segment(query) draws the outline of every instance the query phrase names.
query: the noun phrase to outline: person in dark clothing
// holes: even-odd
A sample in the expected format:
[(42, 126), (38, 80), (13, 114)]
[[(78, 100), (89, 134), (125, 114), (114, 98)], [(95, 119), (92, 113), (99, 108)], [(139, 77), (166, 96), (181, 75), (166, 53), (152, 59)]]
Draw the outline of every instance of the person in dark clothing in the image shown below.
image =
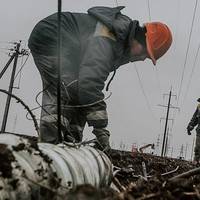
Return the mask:
[[(62, 98), (61, 102), (62, 106), (61, 127), (64, 140), (69, 141), (72, 139), (76, 142), (80, 142), (83, 136), (82, 133), (86, 123), (93, 128), (93, 132), (103, 149), (109, 147), (109, 139), (110, 133), (106, 128), (108, 123), (108, 119), (103, 91), (105, 82), (110, 72), (115, 72), (120, 66), (129, 62), (144, 60), (149, 57), (155, 66), (156, 60), (166, 53), (172, 42), (172, 35), (167, 25), (159, 22), (146, 23), (142, 28), (137, 20), (133, 20), (121, 13), (123, 6), (113, 8), (105, 7), (94, 7), (89, 9), (87, 13), (79, 13), (63, 12), (61, 16), (62, 17), (61, 24), (62, 55), (61, 68), (61, 79), (62, 84), (61, 93)], [(36, 65), (41, 75), (43, 84), (43, 91), (41, 121), (40, 125), (41, 137), (42, 142), (59, 143), (56, 124), (57, 116), (56, 92), (57, 74), (57, 13), (56, 13), (40, 21), (34, 28), (29, 39), (29, 46)]]
[(196, 129), (196, 136), (195, 151), (194, 149), (195, 153), (194, 160), (196, 162), (200, 162), (200, 99), (199, 97), (197, 100), (199, 103), (197, 106), (197, 107), (187, 127), (187, 131), (188, 135), (191, 135), (191, 131), (193, 130), (195, 126), (197, 126)]

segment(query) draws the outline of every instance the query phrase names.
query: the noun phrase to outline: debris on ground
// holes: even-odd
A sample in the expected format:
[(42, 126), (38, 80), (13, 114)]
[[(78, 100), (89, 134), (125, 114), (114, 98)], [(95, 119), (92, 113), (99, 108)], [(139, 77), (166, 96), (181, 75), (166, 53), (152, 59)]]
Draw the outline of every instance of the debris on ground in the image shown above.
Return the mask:
[[(50, 198), (54, 200), (60, 199), (67, 200), (140, 200), (153, 199), (160, 200), (158, 199), (167, 200), (193, 200), (200, 199), (200, 177), (199, 173), (200, 169), (199, 166), (184, 160), (172, 158), (165, 158), (158, 156), (136, 152), (130, 152), (115, 150), (111, 150), (109, 157), (113, 164), (114, 170), (112, 187), (100, 188), (96, 188), (90, 185), (80, 185), (75, 188), (70, 189), (62, 198), (56, 196), (56, 190), (58, 183), (56, 174), (52, 174), (54, 178), (51, 182), (51, 188), (47, 187), (41, 187), (40, 193), (42, 193), (45, 200)], [(0, 165), (0, 177), (10, 180), (9, 184), (11, 191), (21, 189), (24, 178), (21, 176), (17, 176), (18, 178), (8, 179), (14, 176), (12, 173), (13, 162), (15, 162), (15, 158), (7, 145), (1, 144), (0, 147), (1, 160)], [(28, 146), (20, 143), (16, 146), (12, 146), (12, 149), (16, 152), (28, 151), (31, 156), (36, 149), (39, 155), (41, 153), (37, 145), (37, 141), (32, 143)], [(51, 160), (45, 158), (46, 155), (42, 153), (42, 157), (47, 165), (51, 165)], [(0, 193), (2, 193), (3, 183), (0, 186)], [(27, 196), (30, 188), (26, 187), (22, 189), (27, 189)], [(22, 169), (16, 166), (16, 170), (20, 171)], [(39, 170), (38, 172), (38, 176), (43, 176)], [(41, 184), (37, 183), (39, 188)], [(30, 197), (34, 200), (35, 198)], [(47, 198), (47, 194), (49, 194)]]
[[(146, 200), (150, 199), (157, 200), (161, 199), (164, 200), (193, 200), (200, 199), (200, 175), (193, 176), (189, 178), (178, 178), (174, 180), (169, 179), (178, 175), (198, 167), (190, 162), (183, 160), (171, 158), (165, 158), (148, 154), (134, 153), (116, 150), (112, 150), (110, 157), (114, 165), (116, 170), (115, 177), (118, 182), (117, 188), (122, 192), (119, 193), (109, 188), (97, 189), (91, 186), (86, 185), (76, 188), (69, 192), (69, 197), (68, 195), (67, 200), (83, 200), (87, 199), (92, 200), (137, 200)], [(144, 172), (144, 164), (146, 169), (146, 178)]]

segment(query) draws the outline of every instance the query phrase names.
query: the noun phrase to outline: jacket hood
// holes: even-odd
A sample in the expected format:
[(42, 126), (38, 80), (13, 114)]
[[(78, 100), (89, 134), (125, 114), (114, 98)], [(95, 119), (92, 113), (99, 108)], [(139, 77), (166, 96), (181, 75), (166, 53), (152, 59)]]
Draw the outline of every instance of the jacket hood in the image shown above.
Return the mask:
[(119, 6), (114, 8), (106, 7), (93, 7), (88, 10), (88, 14), (94, 17), (101, 22), (106, 25), (111, 32), (116, 36), (117, 40), (116, 46), (115, 49), (116, 57), (118, 58), (115, 62), (116, 69), (120, 66), (129, 62), (132, 62), (136, 59), (131, 55), (130, 50), (131, 43), (135, 36), (136, 29), (139, 25), (139, 21), (130, 19), (128, 16), (121, 14), (121, 10), (125, 8), (124, 6)]
[(120, 11), (125, 8), (124, 6), (120, 6), (116, 7), (113, 8), (100, 6), (101, 7), (93, 7), (89, 9), (88, 10), (88, 14), (92, 15), (93, 16), (103, 23), (110, 29), (112, 30), (113, 26), (113, 23), (116, 18), (117, 14), (118, 14), (122, 13)]
[(93, 7), (88, 10), (88, 14), (92, 15), (94, 17), (98, 20), (100, 21), (108, 27), (108, 29), (114, 33), (118, 41), (123, 41), (123, 43), (126, 39), (129, 44), (130, 40), (134, 38), (135, 34), (135, 29), (136, 25), (139, 25), (139, 22), (134, 20), (134, 21), (127, 16), (121, 14), (121, 10), (125, 8), (124, 6), (120, 6), (112, 8), (108, 7)]

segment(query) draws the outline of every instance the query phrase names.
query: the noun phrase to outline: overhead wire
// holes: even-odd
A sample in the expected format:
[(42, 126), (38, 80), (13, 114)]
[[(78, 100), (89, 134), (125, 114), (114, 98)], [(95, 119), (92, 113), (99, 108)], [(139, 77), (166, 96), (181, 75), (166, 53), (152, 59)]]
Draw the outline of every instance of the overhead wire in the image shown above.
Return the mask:
[[(159, 93), (160, 96), (162, 96), (161, 86), (160, 81), (159, 75), (157, 67), (153, 67), (153, 71), (155, 72), (156, 82), (157, 82), (157, 86)], [(150, 0), (147, 0), (148, 14), (149, 22), (150, 22), (152, 21), (151, 12)], [(149, 105), (151, 113), (152, 113), (155, 120), (157, 121), (157, 120), (154, 114), (153, 113), (152, 109), (151, 109), (149, 101), (147, 101)], [(148, 99), (146, 96), (145, 98), (148, 100)], [(162, 127), (160, 127), (159, 132), (161, 128)]]
[(151, 20), (151, 15), (150, 4), (150, 0), (147, 0), (148, 8), (149, 20), (150, 22)]
[(0, 50), (0, 53), (4, 54), (9, 55), (9, 52), (4, 51)]
[[(145, 90), (143, 86), (143, 84), (138, 71), (136, 64), (134, 62), (136, 72), (139, 82), (139, 84), (141, 88), (143, 95), (144, 96), (147, 107), (149, 110), (153, 118), (157, 121), (155, 116), (152, 110), (147, 96)], [(150, 15), (150, 6), (148, 3), (149, 17)], [(116, 0), (115, 2), (118, 7), (118, 1)]]
[[(40, 95), (41, 94), (47, 90), (50, 85), (48, 85), (48, 86), (39, 92), (38, 93), (35, 98), (35, 100), (38, 105), (38, 106), (30, 110), (32, 111), (36, 110), (41, 108), (41, 109), (49, 115), (50, 115), (52, 114), (48, 112), (45, 108), (45, 107), (52, 106), (57, 106), (57, 104), (51, 104), (41, 105), (38, 100), (38, 99)], [(108, 96), (101, 100), (99, 100), (95, 102), (89, 104), (77, 105), (61, 105), (62, 110), (64, 108), (80, 108), (89, 107), (99, 103), (103, 101), (105, 101), (109, 99), (111, 97), (112, 93), (111, 91)], [(75, 81), (70, 82), (66, 87), (64, 91), (66, 92), (68, 87), (76, 81), (78, 80), (73, 80)], [(27, 113), (26, 116), (27, 119), (30, 120), (32, 120), (28, 118), (28, 114), (30, 113)], [(67, 96), (69, 94), (67, 91)], [(53, 119), (57, 119), (53, 116), (51, 116), (55, 118)], [(38, 118), (37, 120), (39, 120)]]
[(13, 44), (13, 42), (4, 41), (0, 41), (0, 43), (5, 44)]
[(182, 89), (183, 82), (184, 76), (185, 71), (188, 58), (188, 55), (190, 47), (191, 40), (193, 29), (195, 19), (196, 13), (198, 2), (198, 0), (196, 0), (195, 3), (193, 14), (192, 20), (191, 27), (189, 34), (189, 38), (186, 51), (184, 63), (182, 72), (181, 76), (181, 80), (179, 89), (178, 94), (178, 98), (177, 100), (179, 104), (179, 102)]
[(30, 55), (31, 54), (29, 54), (22, 65), (21, 66), (17, 73), (16, 74), (14, 80), (16, 79), (21, 72), (25, 66), (25, 65), (27, 62)]
[(22, 100), (17, 96), (5, 90), (1, 89), (0, 88), (0, 92), (4, 93), (10, 96), (16, 100), (17, 100), (17, 103), (19, 103), (25, 108), (32, 118), (32, 119), (34, 123), (35, 128), (38, 134), (38, 136), (40, 135), (39, 131), (39, 127), (36, 119), (34, 114), (33, 114), (31, 110), (28, 106), (29, 105), (27, 105), (22, 101), (24, 100)]
[(137, 68), (136, 64), (134, 62), (135, 69), (138, 79), (141, 90), (145, 99), (145, 100), (147, 107), (149, 110), (153, 118), (157, 121), (157, 120), (153, 112), (147, 96), (143, 85), (142, 81), (140, 77), (140, 75)]
[[(188, 56), (191, 40), (193, 29), (196, 13), (197, 10), (198, 0), (196, 0), (195, 3), (193, 11), (193, 14), (191, 26), (189, 34), (189, 37), (186, 51), (185, 58), (184, 62), (183, 69), (181, 76), (181, 80), (179, 89), (178, 94), (177, 102), (176, 104), (177, 108), (178, 106), (180, 107), (179, 103), (180, 99), (181, 92), (183, 83), (184, 75), (186, 67)], [(176, 119), (176, 113), (178, 113), (174, 110), (173, 117), (175, 122)], [(198, 49), (195, 57), (195, 60), (197, 59), (197, 54), (199, 50)], [(172, 127), (172, 129), (174, 128), (175, 124), (176, 123), (174, 123)], [(194, 64), (196, 61), (194, 61), (193, 66), (194, 69)], [(186, 94), (188, 89), (186, 89), (186, 93), (184, 94)], [(193, 72), (195, 70), (193, 69), (192, 69)], [(187, 88), (189, 87), (187, 84)], [(191, 84), (189, 83), (188, 83), (189, 85)], [(191, 75), (190, 76), (191, 78)], [(190, 83), (190, 80), (189, 81)], [(180, 114), (180, 111), (179, 112)]]
[[(179, 30), (180, 20), (179, 21), (180, 17), (180, 10), (181, 0), (179, 0), (177, 6), (177, 10), (175, 18), (176, 20), (177, 18), (173, 32), (173, 51), (171, 51), (171, 55), (172, 54), (175, 56), (176, 56), (177, 46), (177, 35)], [(170, 85), (172, 86), (173, 84), (172, 83), (172, 79)], [(174, 70), (173, 68), (173, 72), (174, 74)], [(173, 58), (175, 59), (177, 57)]]
[[(175, 26), (175, 30), (173, 31), (174, 33), (173, 45), (174, 49), (173, 47), (173, 52), (172, 54), (176, 56), (177, 46), (177, 36), (179, 31), (179, 27), (180, 11), (181, 0), (179, 0), (177, 6), (177, 10), (176, 14), (177, 14), (175, 18), (177, 19)], [(173, 109), (172, 119), (174, 119), (174, 123), (172, 125), (171, 130), (172, 128), (171, 133), (173, 129), (175, 124), (175, 120), (177, 112), (177, 109)], [(171, 86), (173, 85), (172, 80), (171, 78), (170, 84)], [(176, 105), (178, 108), (178, 103), (176, 100)], [(173, 86), (174, 88), (176, 87), (174, 86)], [(173, 72), (174, 74), (174, 69)]]
[(195, 69), (197, 65), (196, 66), (197, 62), (200, 48), (200, 44), (199, 42), (198, 48), (196, 52), (194, 61), (192, 66), (192, 70), (190, 74), (189, 80), (186, 88), (186, 92), (184, 97), (184, 101), (187, 97), (187, 93), (188, 94), (191, 82)]
[[(21, 79), (22, 75), (22, 70), (20, 70), (18, 83), (17, 88), (20, 88)], [(24, 56), (22, 56), (21, 61), (21, 66), (23, 66)], [(24, 64), (24, 66), (25, 66), (25, 65)]]
[[(156, 79), (158, 89), (161, 97), (162, 95), (161, 87), (159, 75), (157, 67), (153, 67), (153, 71), (155, 68), (155, 72), (154, 70)], [(150, 0), (147, 0), (148, 14), (149, 22), (153, 21), (152, 20), (151, 13)]]
[[(21, 80), (22, 74), (22, 70), (20, 70), (19, 74), (19, 78), (18, 83), (16, 87), (18, 90), (20, 87)], [(22, 56), (21, 59), (21, 66), (23, 66), (24, 60), (24, 56)], [(25, 65), (24, 64), (24, 66), (25, 66)], [(23, 68), (22, 67), (22, 69), (23, 69)], [(15, 81), (15, 78), (14, 79)]]

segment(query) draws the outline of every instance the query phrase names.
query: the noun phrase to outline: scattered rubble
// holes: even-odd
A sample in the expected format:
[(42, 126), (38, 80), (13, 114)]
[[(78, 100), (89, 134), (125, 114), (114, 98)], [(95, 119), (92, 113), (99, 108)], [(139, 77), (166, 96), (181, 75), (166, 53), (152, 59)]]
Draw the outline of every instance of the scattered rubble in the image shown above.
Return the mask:
[[(200, 199), (200, 176), (195, 176), (188, 178), (179, 178), (172, 181), (170, 178), (187, 171), (195, 168), (196, 166), (190, 162), (182, 160), (169, 158), (164, 158), (156, 156), (149, 154), (143, 154), (139, 153), (133, 154), (129, 152), (114, 150), (111, 153), (111, 158), (116, 170), (115, 176), (122, 188), (117, 188), (122, 191), (118, 193), (113, 190), (109, 188), (105, 188), (97, 190), (91, 186), (86, 185), (84, 186), (80, 186), (69, 193), (67, 200), (83, 200), (87, 199), (92, 200), (136, 200), (146, 200), (150, 199), (159, 200), (159, 199), (166, 200), (193, 200)], [(146, 170), (147, 176), (147, 181), (144, 176), (144, 171), (142, 163), (145, 163)]]
[(0, 141), (0, 200), (7, 200), (5, 199), (14, 200), (32, 200), (41, 199), (46, 200), (48, 199), (59, 200), (67, 198), (69, 190), (81, 184), (89, 183), (96, 187), (109, 186), (112, 178), (112, 164), (106, 155), (100, 151), (88, 145), (78, 147), (74, 146), (68, 146), (64, 144), (55, 145), (46, 143), (37, 143), (37, 141), (31, 141), (26, 138), (15, 136), (8, 134), (1, 134)]
[(11, 164), (15, 159), (11, 151), (6, 147), (8, 146), (4, 144), (0, 144), (0, 173), (3, 178), (10, 178), (12, 175), (12, 168)]
[[(150, 199), (175, 200), (200, 199), (200, 175), (198, 175), (200, 168), (194, 171), (193, 169), (199, 167), (190, 162), (178, 159), (164, 158), (149, 154), (125, 152), (126, 151), (112, 150), (110, 153), (110, 158), (114, 166), (114, 172), (113, 183), (116, 189), (110, 188), (100, 188), (98, 189), (90, 185), (81, 185), (71, 189), (70, 185), (67, 194), (66, 191), (63, 195), (57, 191), (60, 190), (60, 180), (55, 172), (46, 172), (41, 164), (42, 160), (38, 163), (38, 167), (35, 172), (40, 179), (46, 182), (47, 178), (49, 184), (40, 185), (42, 184), (29, 179), (24, 170), (17, 163), (13, 154), (12, 150), (17, 153), (29, 152), (29, 156), (40, 156), (43, 160), (47, 168), (52, 164), (52, 160), (38, 148), (37, 141), (33, 141), (25, 144), (23, 142), (11, 148), (4, 144), (0, 144), (0, 198), (7, 195), (9, 200), (9, 193), (5, 193), (5, 191), (10, 191), (11, 197), (14, 191), (18, 191), (19, 195), (21, 190), (26, 191), (25, 196), (17, 196), (17, 199), (24, 199), (24, 197), (29, 197), (34, 200), (38, 198), (38, 191), (41, 199), (51, 199), (56, 200), (60, 199), (67, 200), (143, 200)], [(35, 195), (30, 196), (31, 187), (29, 187), (34, 184), (36, 189)], [(176, 176), (188, 171), (193, 170), (192, 171), (183, 176)], [(9, 188), (5, 188), (6, 185)]]

